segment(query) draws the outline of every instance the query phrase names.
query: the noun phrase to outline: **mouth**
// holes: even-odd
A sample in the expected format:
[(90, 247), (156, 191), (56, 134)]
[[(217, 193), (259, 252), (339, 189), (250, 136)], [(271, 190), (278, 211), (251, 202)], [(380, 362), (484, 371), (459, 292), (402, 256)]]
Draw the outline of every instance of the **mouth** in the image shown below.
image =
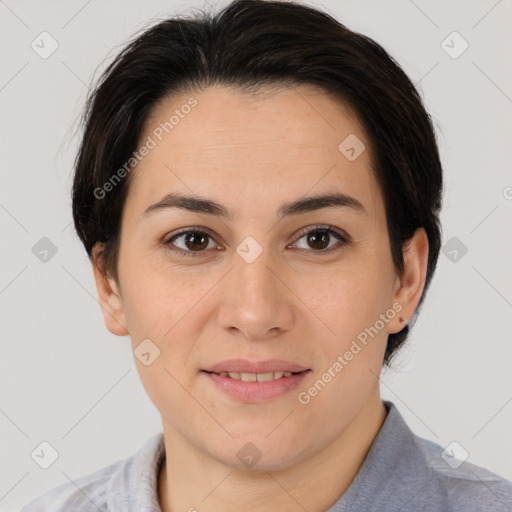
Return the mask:
[(295, 372), (287, 371), (277, 371), (261, 373), (256, 373), (225, 371), (216, 372), (204, 370), (200, 372), (206, 376), (210, 384), (213, 388), (234, 399), (238, 402), (254, 404), (277, 399), (283, 397), (290, 392), (300, 386), (306, 377), (312, 370), (308, 369)]

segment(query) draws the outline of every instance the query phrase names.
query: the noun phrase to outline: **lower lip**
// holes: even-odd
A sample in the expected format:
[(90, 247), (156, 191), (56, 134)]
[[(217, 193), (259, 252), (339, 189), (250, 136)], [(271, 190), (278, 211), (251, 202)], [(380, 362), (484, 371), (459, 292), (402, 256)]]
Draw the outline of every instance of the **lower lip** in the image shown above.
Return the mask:
[(311, 370), (308, 370), (300, 373), (292, 374), (291, 376), (264, 382), (252, 381), (254, 382), (247, 382), (226, 377), (213, 373), (204, 372), (207, 377), (213, 381), (216, 386), (226, 393), (241, 401), (253, 403), (263, 402), (282, 395), (298, 387), (305, 377)]

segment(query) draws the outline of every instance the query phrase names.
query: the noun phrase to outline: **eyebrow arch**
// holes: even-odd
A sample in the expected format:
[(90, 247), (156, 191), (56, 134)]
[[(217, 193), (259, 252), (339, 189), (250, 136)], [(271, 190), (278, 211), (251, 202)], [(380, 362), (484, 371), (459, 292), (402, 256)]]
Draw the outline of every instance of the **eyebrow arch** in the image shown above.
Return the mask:
[[(348, 208), (360, 214), (367, 215), (367, 212), (362, 203), (352, 196), (340, 193), (332, 193), (330, 194), (319, 195), (302, 198), (296, 201), (283, 204), (278, 210), (278, 215), (281, 219), (286, 216), (296, 215), (318, 210), (325, 208)], [(169, 208), (178, 208), (196, 213), (203, 213), (233, 220), (234, 214), (224, 206), (210, 199), (187, 196), (176, 193), (169, 193), (156, 203), (153, 204), (144, 210), (142, 217), (144, 218), (151, 213), (157, 211)]]

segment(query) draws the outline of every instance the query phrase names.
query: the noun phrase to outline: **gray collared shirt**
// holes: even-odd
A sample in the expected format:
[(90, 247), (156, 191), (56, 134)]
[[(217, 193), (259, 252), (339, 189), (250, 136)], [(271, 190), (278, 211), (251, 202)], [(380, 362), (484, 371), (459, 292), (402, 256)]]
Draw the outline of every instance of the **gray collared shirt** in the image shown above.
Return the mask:
[[(388, 414), (359, 471), (347, 490), (327, 512), (482, 512), (512, 512), (512, 483), (487, 470), (466, 461), (462, 463), (443, 454), (443, 448), (437, 444), (417, 436), (410, 430), (393, 402), (385, 401)], [(157, 490), (158, 473), (165, 456), (163, 433), (159, 433), (148, 440), (144, 446), (132, 456), (71, 482), (66, 483), (31, 501), (19, 512), (160, 512)]]

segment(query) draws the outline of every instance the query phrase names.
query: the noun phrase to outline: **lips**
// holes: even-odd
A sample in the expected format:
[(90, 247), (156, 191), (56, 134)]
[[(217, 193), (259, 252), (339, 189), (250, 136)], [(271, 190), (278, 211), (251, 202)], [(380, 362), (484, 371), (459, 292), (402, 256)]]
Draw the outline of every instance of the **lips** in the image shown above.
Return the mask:
[[(275, 400), (288, 394), (299, 386), (312, 370), (308, 369), (297, 373), (289, 372), (285, 376), (284, 372), (271, 372), (260, 374), (247, 373), (223, 372), (217, 373), (206, 371), (201, 372), (216, 389), (242, 403), (260, 403)], [(249, 380), (236, 379), (237, 374), (241, 377), (245, 377)], [(271, 379), (266, 381), (270, 375)], [(282, 375), (280, 378), (273, 378)]]
[(284, 360), (274, 359), (258, 362), (253, 362), (243, 359), (232, 359), (228, 360), (224, 360), (202, 370), (206, 372), (220, 374), (225, 372), (227, 374), (234, 373), (236, 379), (236, 374), (256, 374), (260, 375), (272, 373), (274, 374), (279, 372), (286, 373), (299, 373), (310, 369), (309, 368)]

